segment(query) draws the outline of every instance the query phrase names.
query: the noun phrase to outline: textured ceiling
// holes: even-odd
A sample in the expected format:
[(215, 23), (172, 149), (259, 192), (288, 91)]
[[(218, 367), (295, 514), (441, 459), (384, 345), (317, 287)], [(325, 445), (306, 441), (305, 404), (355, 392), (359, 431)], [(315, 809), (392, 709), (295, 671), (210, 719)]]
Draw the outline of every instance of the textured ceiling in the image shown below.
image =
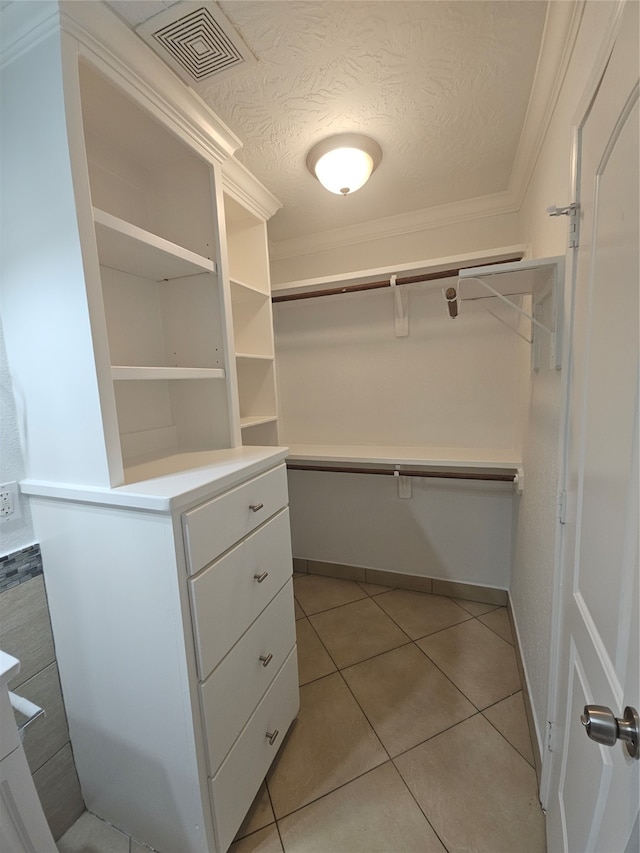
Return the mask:
[[(297, 2), (293, 0), (230, 0), (218, 3), (258, 60), (256, 65), (224, 80), (212, 78), (193, 87), (244, 143), (236, 157), (284, 203), (268, 225), (273, 242), (507, 190), (534, 77), (546, 13), (547, 0), (398, 0)], [(357, 131), (373, 136), (383, 148), (383, 162), (365, 187), (346, 199), (329, 194), (306, 170), (305, 157), (312, 145), (330, 134)], [(109, 3), (132, 27), (169, 6), (171, 2), (115, 0)]]

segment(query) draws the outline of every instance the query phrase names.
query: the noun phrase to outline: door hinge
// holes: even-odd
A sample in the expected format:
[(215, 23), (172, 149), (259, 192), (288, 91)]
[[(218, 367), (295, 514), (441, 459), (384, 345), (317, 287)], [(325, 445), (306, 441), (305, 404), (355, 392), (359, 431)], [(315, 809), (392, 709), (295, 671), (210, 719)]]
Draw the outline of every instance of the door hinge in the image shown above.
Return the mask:
[(557, 496), (556, 513), (556, 517), (561, 524), (566, 524), (566, 514), (567, 494), (564, 490), (558, 492)]
[(569, 217), (568, 248), (575, 248), (579, 246), (579, 215), (580, 207), (579, 203), (575, 202), (567, 206), (563, 207), (551, 206), (546, 209), (549, 216), (561, 216), (565, 215)]

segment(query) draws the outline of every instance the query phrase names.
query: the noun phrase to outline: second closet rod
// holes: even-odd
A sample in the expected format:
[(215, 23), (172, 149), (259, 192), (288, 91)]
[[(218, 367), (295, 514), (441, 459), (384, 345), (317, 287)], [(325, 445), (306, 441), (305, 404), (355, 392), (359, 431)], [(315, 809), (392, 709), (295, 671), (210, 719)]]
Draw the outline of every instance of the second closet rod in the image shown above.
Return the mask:
[(397, 475), (407, 477), (418, 477), (444, 479), (457, 479), (491, 481), (508, 482), (515, 482), (517, 471), (508, 469), (503, 472), (469, 471), (404, 470), (358, 467), (332, 466), (301, 464), (286, 461), (286, 469), (293, 470), (363, 474), (384, 475)]
[[(304, 292), (279, 295), (272, 295), (272, 303), (322, 297), (347, 293), (386, 288), (391, 286), (391, 281), (389, 277), (388, 279), (327, 289), (315, 290)], [(404, 285), (434, 281), (445, 278), (458, 277), (461, 269), (471, 269), (479, 264), (475, 263), (468, 266), (452, 268), (430, 273), (426, 273), (397, 278), (395, 284)], [(519, 256), (483, 264), (485, 266), (517, 262), (523, 259)]]

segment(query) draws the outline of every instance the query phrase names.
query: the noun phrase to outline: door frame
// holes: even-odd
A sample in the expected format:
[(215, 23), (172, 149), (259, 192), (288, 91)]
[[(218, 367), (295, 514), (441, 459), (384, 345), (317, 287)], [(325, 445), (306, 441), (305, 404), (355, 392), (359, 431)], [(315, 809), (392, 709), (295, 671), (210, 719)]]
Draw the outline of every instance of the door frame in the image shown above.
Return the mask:
[[(554, 578), (551, 634), (550, 667), (549, 671), (546, 734), (542, 746), (540, 788), (540, 802), (545, 810), (554, 793), (551, 789), (554, 762), (561, 757), (556, 735), (558, 728), (558, 701), (563, 692), (559, 685), (563, 620), (562, 591), (568, 572), (568, 563), (564, 559), (564, 525), (557, 519), (554, 555)], [(611, 5), (610, 17), (601, 39), (600, 46), (585, 89), (574, 113), (570, 133), (570, 201), (578, 201), (578, 180), (580, 164), (580, 133), (585, 123), (605, 72), (620, 29), (623, 10), (628, 0), (616, 0)], [(573, 355), (573, 312), (575, 291), (576, 257), (577, 247), (566, 252), (564, 320), (563, 338), (567, 343), (563, 350), (561, 401), (562, 408), (559, 433), (557, 494), (566, 492), (568, 449), (568, 435), (571, 385), (570, 378)]]

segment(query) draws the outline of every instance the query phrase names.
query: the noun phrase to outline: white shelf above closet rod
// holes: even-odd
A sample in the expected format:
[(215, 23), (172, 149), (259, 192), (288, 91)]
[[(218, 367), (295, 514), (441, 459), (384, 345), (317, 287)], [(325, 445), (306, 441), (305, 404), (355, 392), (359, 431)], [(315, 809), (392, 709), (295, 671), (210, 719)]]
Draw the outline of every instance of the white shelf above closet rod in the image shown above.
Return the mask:
[[(395, 273), (391, 274), (385, 279), (344, 285), (336, 287), (292, 292), (283, 292), (280, 296), (275, 289), (272, 293), (272, 302), (276, 303), (351, 293), (435, 281), (446, 278), (458, 278), (463, 270), (476, 267), (457, 266), (438, 270), (431, 272), (425, 272), (399, 278)], [(520, 262), (522, 255), (492, 262), (486, 265), (501, 264), (507, 261), (511, 263)], [(297, 283), (300, 287), (303, 283)]]

